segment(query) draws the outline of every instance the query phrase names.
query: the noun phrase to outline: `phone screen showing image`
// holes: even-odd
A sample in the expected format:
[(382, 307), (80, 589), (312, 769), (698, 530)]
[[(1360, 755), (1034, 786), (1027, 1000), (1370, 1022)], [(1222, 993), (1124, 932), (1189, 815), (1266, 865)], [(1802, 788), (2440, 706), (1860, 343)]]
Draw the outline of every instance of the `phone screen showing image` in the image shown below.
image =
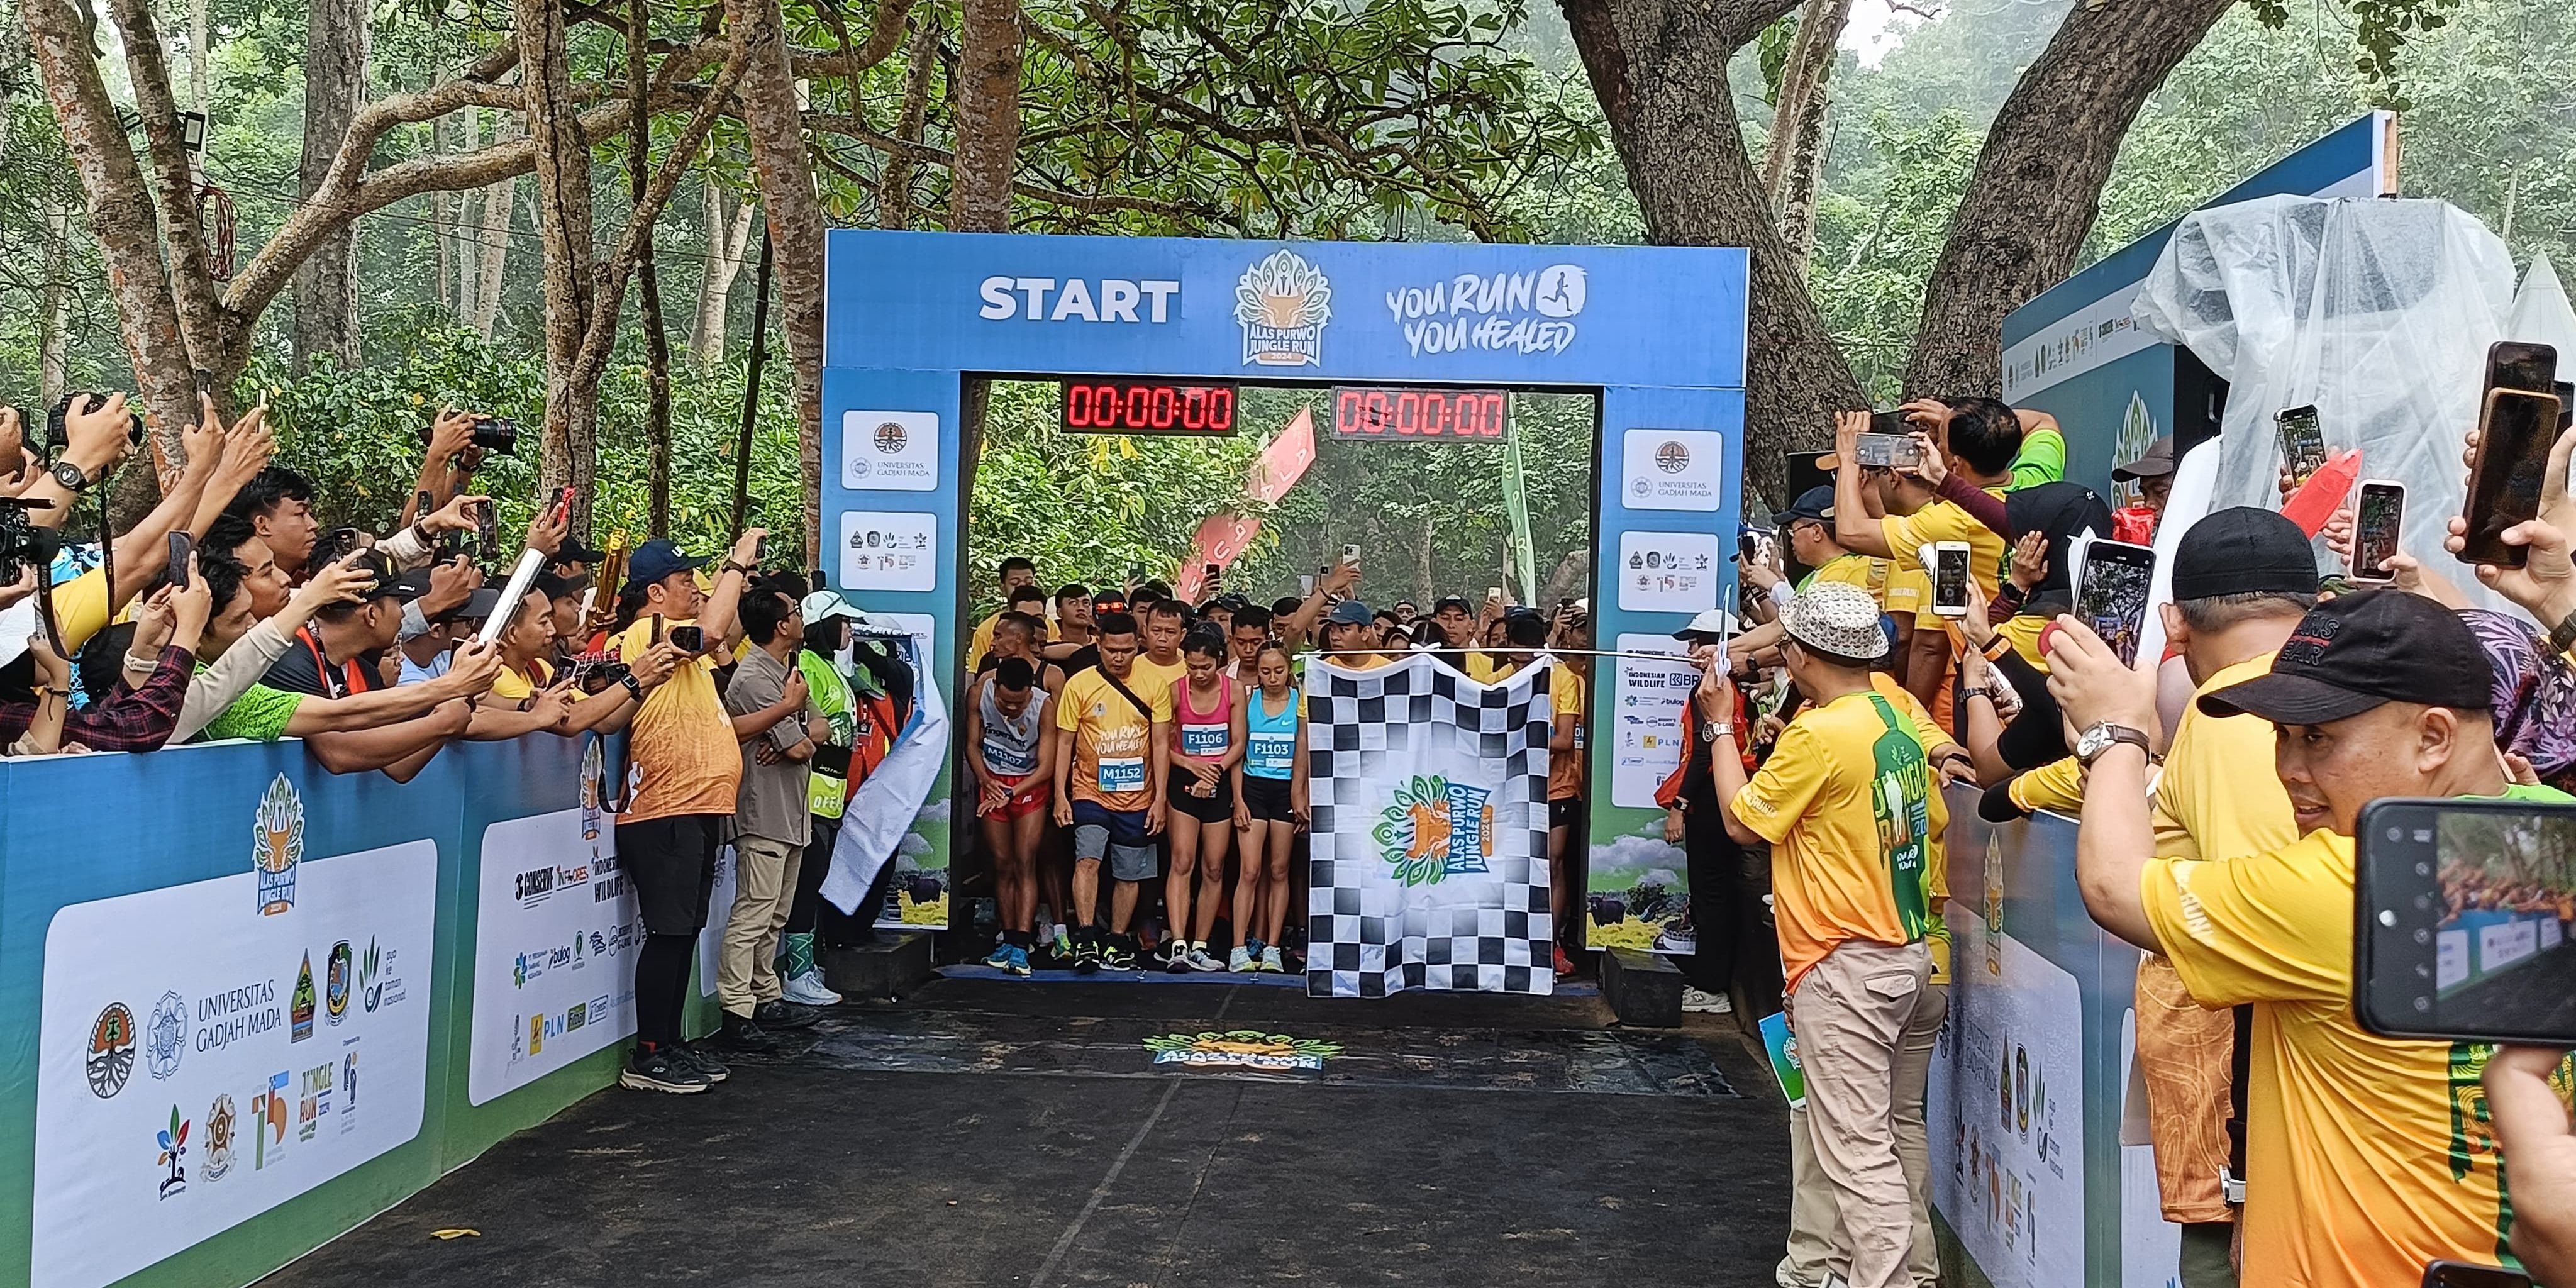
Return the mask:
[(2325, 465), (2327, 456), (2317, 409), (2311, 405), (2282, 411), (2278, 416), (2283, 462), (2295, 485), (2303, 485)]
[(2353, 580), (2379, 582), (2391, 580), (2393, 575), (2382, 566), (2399, 553), (2404, 500), (2404, 487), (2393, 484), (2367, 483), (2362, 486), (2356, 509), (2354, 547), (2351, 574)]
[(1964, 615), (1968, 601), (1969, 567), (1971, 552), (1966, 549), (1935, 549), (1932, 570), (1935, 610), (1955, 610)]
[(2375, 914), (2363, 923), (2354, 1007), (2364, 1027), (2387, 1035), (2565, 1044), (2576, 1042), (2576, 990), (2566, 985), (2576, 970), (2576, 808), (2519, 801), (2389, 800), (2368, 806), (2356, 828), (2358, 899)]
[(2097, 540), (2089, 547), (2073, 615), (2111, 645), (2125, 666), (2135, 664), (2146, 607), (2152, 586), (2155, 553), (2147, 548)]
[(1855, 454), (1859, 464), (1865, 467), (1909, 467), (1916, 464), (1919, 456), (1918, 448), (1912, 437), (1864, 432), (1856, 441)]
[(2489, 392), (2470, 484), (2466, 517), (2469, 526), (2462, 561), (2520, 567), (2527, 558), (2527, 547), (2508, 545), (2500, 539), (2504, 532), (2537, 516), (2559, 412), (2556, 396), (2501, 388)]

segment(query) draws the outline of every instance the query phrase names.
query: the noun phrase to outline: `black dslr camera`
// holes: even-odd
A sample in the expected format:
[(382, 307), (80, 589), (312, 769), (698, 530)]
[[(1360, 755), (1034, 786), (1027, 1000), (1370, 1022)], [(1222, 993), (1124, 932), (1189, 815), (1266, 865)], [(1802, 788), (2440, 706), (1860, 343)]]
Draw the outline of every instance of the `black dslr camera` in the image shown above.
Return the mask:
[[(513, 454), (520, 434), (520, 425), (514, 420), (506, 417), (476, 415), (471, 442), (487, 454)], [(421, 441), (426, 445), (431, 433), (431, 426), (424, 424), (420, 430)]]
[(35, 526), (29, 512), (36, 507), (52, 508), (49, 502), (0, 497), (0, 585), (15, 584), (29, 567), (44, 568), (50, 565), (61, 548), (61, 536), (55, 529)]
[[(95, 411), (107, 401), (109, 395), (99, 392), (74, 393), (67, 395), (49, 411), (39, 445), (40, 454), (49, 460), (58, 458), (67, 443), (65, 422), (76, 401), (79, 405), (79, 413), (85, 415)], [(139, 446), (145, 437), (145, 423), (141, 413), (129, 411), (128, 437), (130, 444)]]

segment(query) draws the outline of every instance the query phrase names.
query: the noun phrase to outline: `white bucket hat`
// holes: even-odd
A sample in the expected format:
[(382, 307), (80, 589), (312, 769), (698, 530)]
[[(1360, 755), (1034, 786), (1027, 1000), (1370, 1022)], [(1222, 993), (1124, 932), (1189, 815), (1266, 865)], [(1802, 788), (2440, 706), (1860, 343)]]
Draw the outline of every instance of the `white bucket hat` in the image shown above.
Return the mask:
[(1890, 647), (1878, 605), (1865, 588), (1847, 583), (1818, 583), (1794, 599), (1780, 617), (1787, 636), (1822, 653), (1863, 662), (1874, 662), (1885, 656)]

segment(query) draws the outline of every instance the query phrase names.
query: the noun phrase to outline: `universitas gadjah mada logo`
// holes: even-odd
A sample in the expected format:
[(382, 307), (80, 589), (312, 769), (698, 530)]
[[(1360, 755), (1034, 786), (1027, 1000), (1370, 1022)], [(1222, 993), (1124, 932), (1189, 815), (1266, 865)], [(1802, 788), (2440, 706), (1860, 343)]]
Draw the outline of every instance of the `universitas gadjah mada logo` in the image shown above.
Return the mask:
[(1246, 269), (1237, 282), (1234, 313), (1244, 334), (1244, 364), (1271, 366), (1320, 366), (1321, 332), (1330, 319), (1331, 289), (1323, 272), (1291, 250), (1281, 249)]
[(1434, 776), (1417, 776), (1397, 786), (1372, 833), (1395, 878), (1407, 888), (1436, 883), (1448, 876), (1489, 872), (1496, 826), (1490, 791)]
[(1270, 1070), (1320, 1070), (1328, 1058), (1340, 1055), (1343, 1048), (1338, 1044), (1250, 1030), (1172, 1034), (1146, 1038), (1143, 1045), (1153, 1053), (1152, 1063), (1205, 1067), (1225, 1067)]
[(273, 915), (287, 911), (294, 904), (297, 871), (304, 849), (305, 813), (300, 797), (292, 783), (280, 773), (263, 795), (255, 817), (253, 857), (261, 915)]

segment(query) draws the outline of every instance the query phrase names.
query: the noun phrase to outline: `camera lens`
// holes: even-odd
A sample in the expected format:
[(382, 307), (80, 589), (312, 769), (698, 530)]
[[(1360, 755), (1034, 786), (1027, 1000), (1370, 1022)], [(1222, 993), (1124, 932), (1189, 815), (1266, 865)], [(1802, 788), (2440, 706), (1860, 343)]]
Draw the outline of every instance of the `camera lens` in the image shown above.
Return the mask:
[(2421, 927), (2413, 931), (2413, 941), (2420, 945), (2430, 942), (2430, 931)]
[(2395, 827), (2387, 829), (2386, 836), (2389, 841), (2394, 842), (2400, 841), (2403, 836), (2403, 829)]
[(2431, 1005), (2431, 998), (2419, 996), (2413, 1001), (2414, 1010), (2420, 1013), (2429, 1012)]

